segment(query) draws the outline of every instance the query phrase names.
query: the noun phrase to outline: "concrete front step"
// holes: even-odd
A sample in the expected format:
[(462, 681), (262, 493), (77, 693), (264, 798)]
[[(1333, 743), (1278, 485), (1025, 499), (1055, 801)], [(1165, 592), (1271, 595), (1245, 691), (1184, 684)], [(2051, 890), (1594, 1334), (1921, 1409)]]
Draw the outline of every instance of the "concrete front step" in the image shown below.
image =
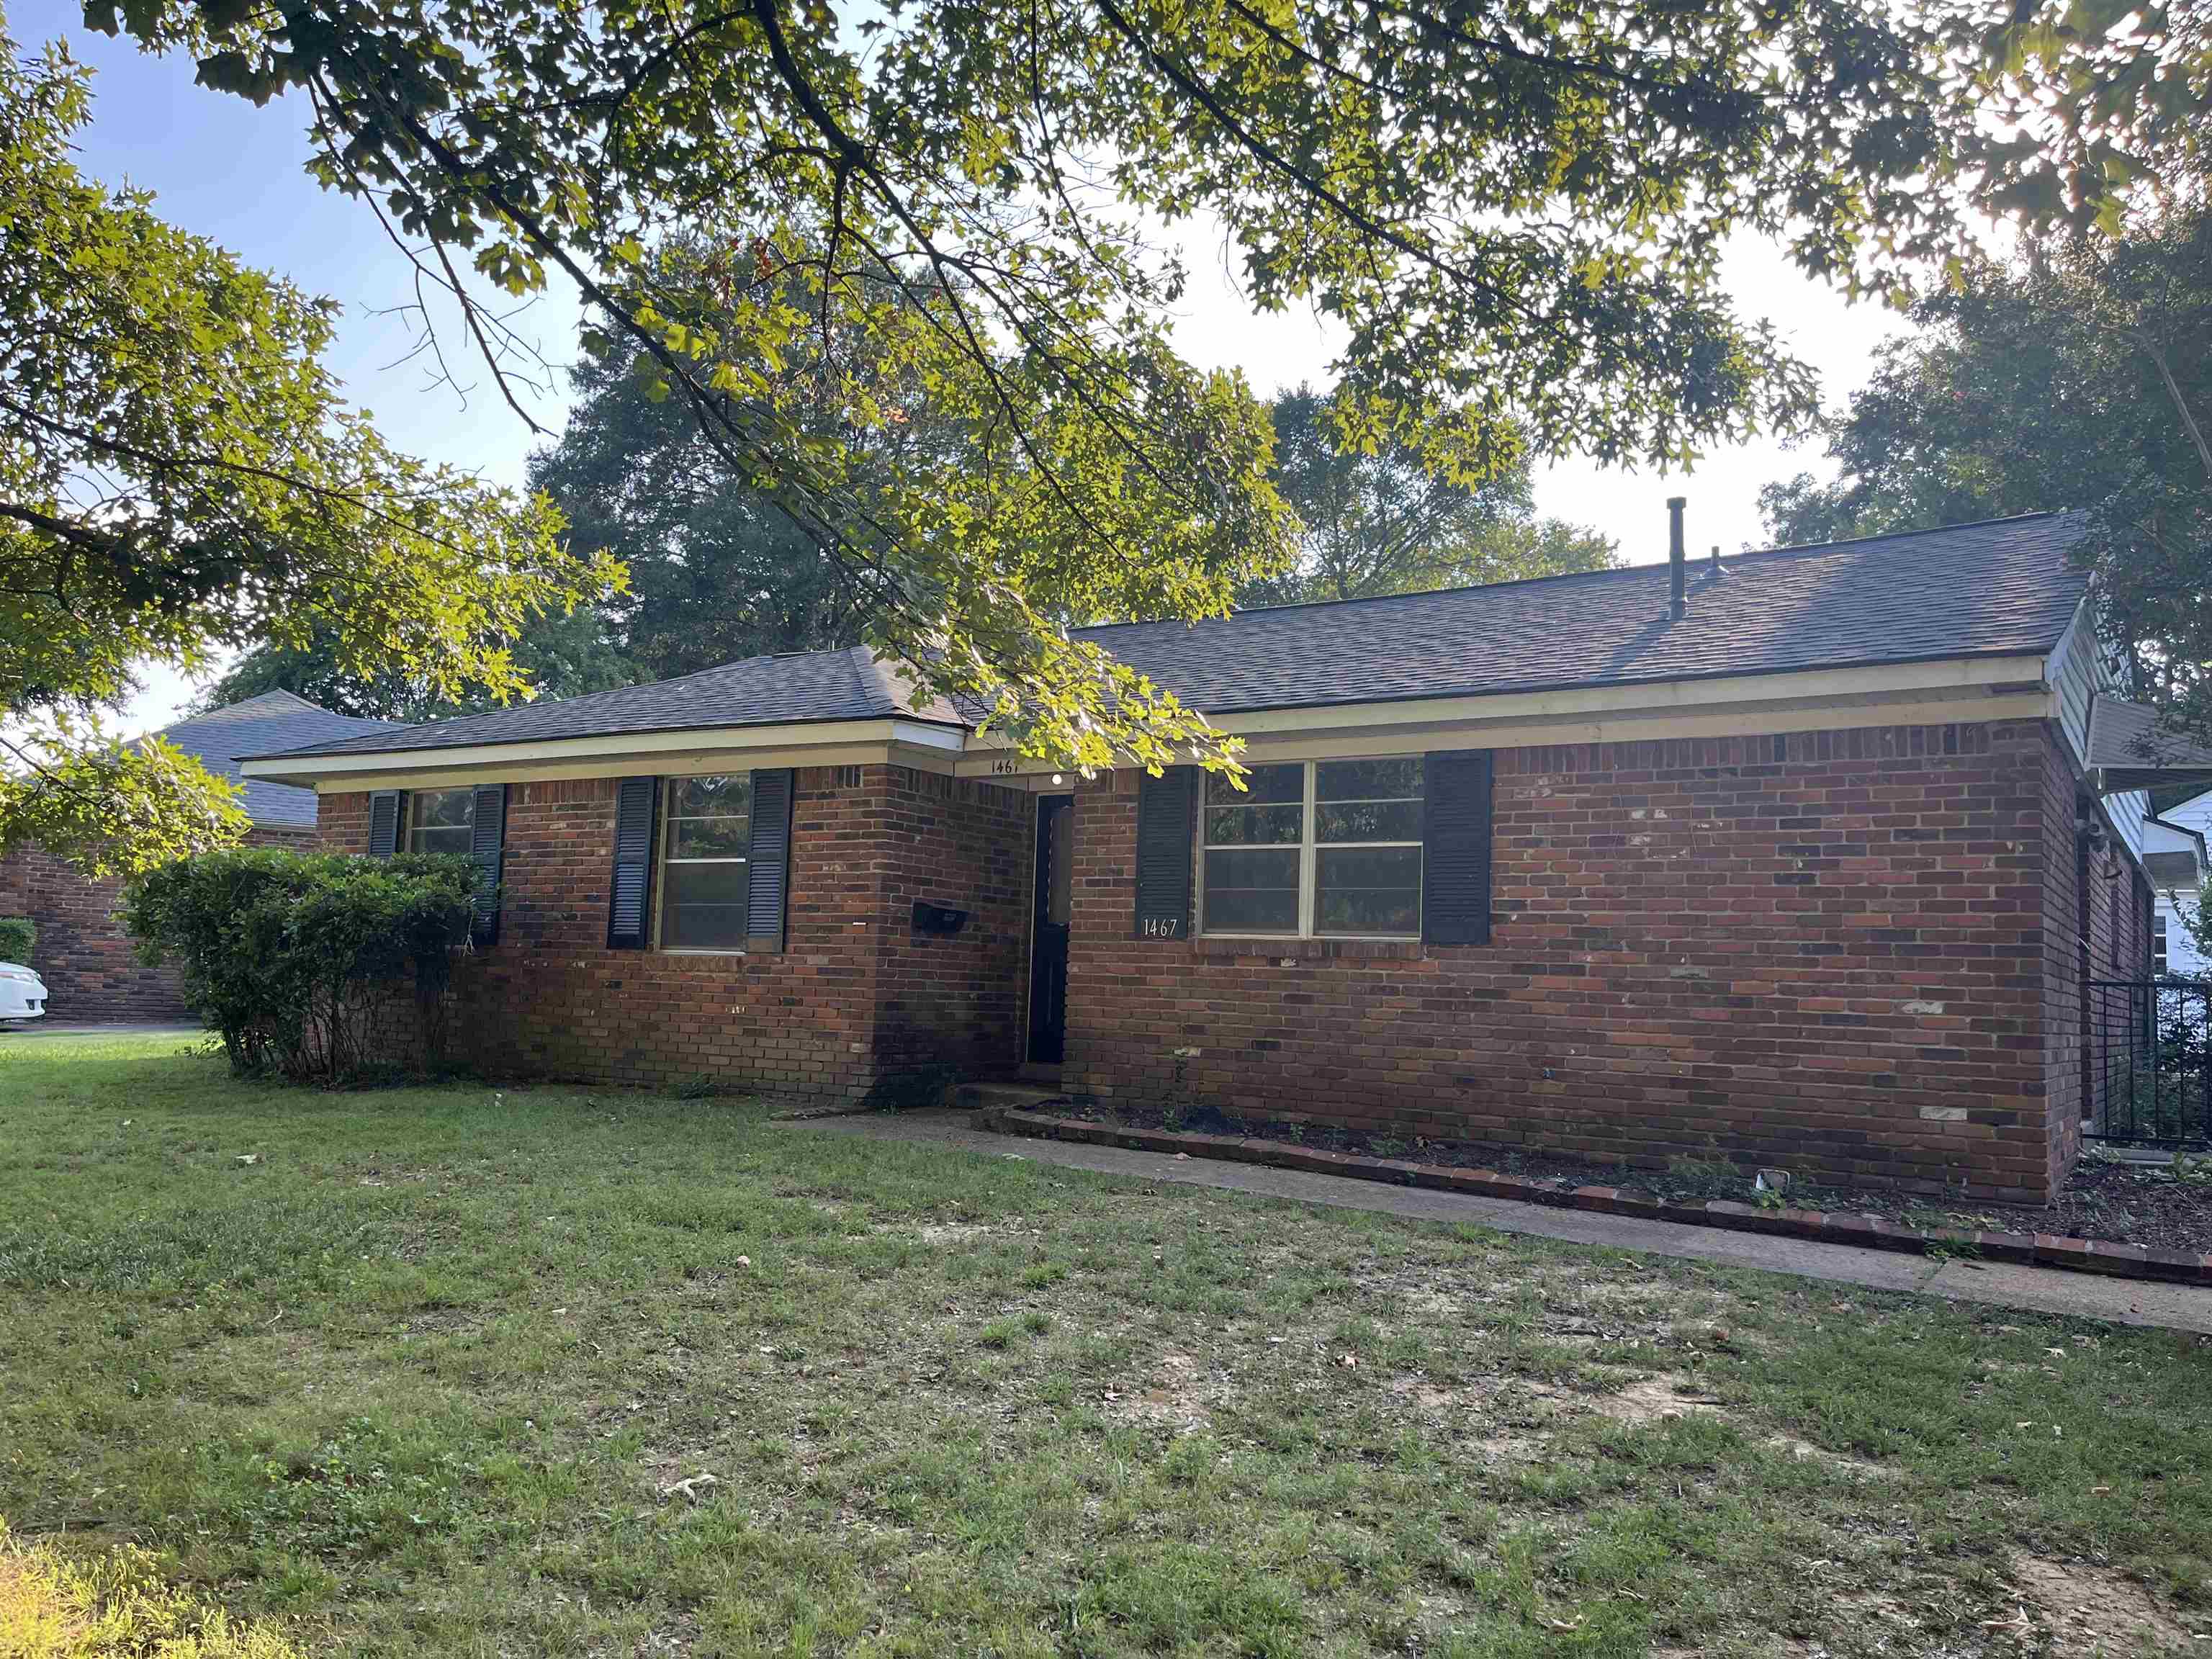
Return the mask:
[(958, 1106), (979, 1111), (1028, 1110), (1064, 1100), (1065, 1097), (1056, 1089), (1033, 1084), (1012, 1082), (968, 1082), (959, 1085), (955, 1097)]

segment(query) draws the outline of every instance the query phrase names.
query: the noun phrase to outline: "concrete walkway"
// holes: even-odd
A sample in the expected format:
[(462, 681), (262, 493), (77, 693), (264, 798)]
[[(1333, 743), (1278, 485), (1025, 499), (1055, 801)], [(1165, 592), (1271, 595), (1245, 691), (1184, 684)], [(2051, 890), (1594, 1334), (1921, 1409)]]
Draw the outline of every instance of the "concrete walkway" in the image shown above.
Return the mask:
[(212, 1035), (204, 1026), (189, 1024), (68, 1022), (41, 1019), (0, 1021), (0, 1038), (40, 1036), (75, 1038), (169, 1036), (188, 1041)]
[(975, 1130), (965, 1109), (816, 1118), (803, 1121), (808, 1129), (951, 1148), (1146, 1180), (1208, 1187), (1313, 1204), (1451, 1223), (1471, 1223), (1506, 1232), (1794, 1274), (1813, 1279), (2115, 1322), (2212, 1334), (2212, 1290), (2016, 1265), (1923, 1256), (1385, 1185), (1342, 1177), (1138, 1151), (1011, 1136)]

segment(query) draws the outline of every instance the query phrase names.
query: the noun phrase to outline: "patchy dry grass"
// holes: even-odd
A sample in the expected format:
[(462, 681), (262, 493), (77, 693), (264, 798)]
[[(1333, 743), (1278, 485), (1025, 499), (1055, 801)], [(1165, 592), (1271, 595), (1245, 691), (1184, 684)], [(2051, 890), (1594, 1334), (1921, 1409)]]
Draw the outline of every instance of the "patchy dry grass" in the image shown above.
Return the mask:
[(0, 1509), (17, 1531), (76, 1551), (132, 1541), (161, 1553), (167, 1571), (240, 1617), (275, 1617), (305, 1650), (384, 1654), (2066, 1655), (2172, 1651), (2212, 1626), (2212, 1350), (2170, 1334), (2118, 1331), (1504, 1237), (792, 1128), (748, 1103), (466, 1086), (337, 1097), (242, 1086), (158, 1039), (0, 1043)]
[(258, 1620), (238, 1626), (222, 1607), (210, 1607), (166, 1581), (152, 1553), (126, 1544), (106, 1550), (70, 1549), (52, 1541), (24, 1547), (0, 1523), (0, 1655), (9, 1659), (301, 1659), (272, 1621)]

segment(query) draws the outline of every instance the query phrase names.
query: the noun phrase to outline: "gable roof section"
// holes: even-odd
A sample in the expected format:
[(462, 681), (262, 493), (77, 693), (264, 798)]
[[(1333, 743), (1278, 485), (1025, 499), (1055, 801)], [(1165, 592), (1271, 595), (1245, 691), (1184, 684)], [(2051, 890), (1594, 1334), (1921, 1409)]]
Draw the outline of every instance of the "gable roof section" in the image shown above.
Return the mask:
[[(1989, 656), (2048, 654), (2064, 634), (2087, 590), (2066, 555), (2082, 528), (2079, 515), (2044, 514), (1831, 544), (1783, 549), (1690, 562), (1687, 616), (1672, 619), (1665, 563), (1382, 599), (1249, 611), (1192, 626), (1172, 621), (1079, 630), (1207, 715)], [(402, 729), (289, 752), (335, 755), (419, 750), (644, 732), (892, 718), (966, 725), (947, 704), (915, 708), (896, 673), (858, 648), (746, 660), (668, 681)]]
[(208, 770), (241, 787), (241, 805), (256, 824), (311, 827), (316, 823), (316, 798), (313, 790), (241, 775), (238, 763), (243, 757), (280, 749), (305, 747), (362, 737), (388, 736), (408, 729), (402, 725), (337, 714), (281, 689), (259, 695), (175, 724), (155, 733), (197, 757)]

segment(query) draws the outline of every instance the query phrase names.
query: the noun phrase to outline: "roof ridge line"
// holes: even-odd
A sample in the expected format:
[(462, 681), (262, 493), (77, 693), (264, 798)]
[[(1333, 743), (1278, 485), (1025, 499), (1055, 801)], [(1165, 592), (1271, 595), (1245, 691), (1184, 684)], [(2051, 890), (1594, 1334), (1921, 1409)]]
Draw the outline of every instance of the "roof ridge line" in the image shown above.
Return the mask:
[[(1624, 563), (1596, 569), (1550, 573), (1484, 583), (1470, 583), (1391, 593), (1234, 608), (1226, 617), (1203, 617), (1199, 622), (1232, 620), (1236, 617), (1344, 607), (1533, 586), (1540, 583), (1590, 580), (1664, 569), (1668, 560)], [(1792, 544), (1746, 550), (1722, 556), (1724, 563), (1779, 555), (1805, 556), (1882, 541), (1889, 541), (2068, 515), (2081, 509), (2061, 508), (1996, 516), (1982, 520), (1881, 532), (1828, 542)], [(1176, 617), (1160, 617), (1137, 621), (1088, 624), (1070, 631), (1087, 635), (1110, 629), (1179, 624), (1187, 628), (1198, 625)], [(1702, 556), (1689, 562), (1710, 562)]]

